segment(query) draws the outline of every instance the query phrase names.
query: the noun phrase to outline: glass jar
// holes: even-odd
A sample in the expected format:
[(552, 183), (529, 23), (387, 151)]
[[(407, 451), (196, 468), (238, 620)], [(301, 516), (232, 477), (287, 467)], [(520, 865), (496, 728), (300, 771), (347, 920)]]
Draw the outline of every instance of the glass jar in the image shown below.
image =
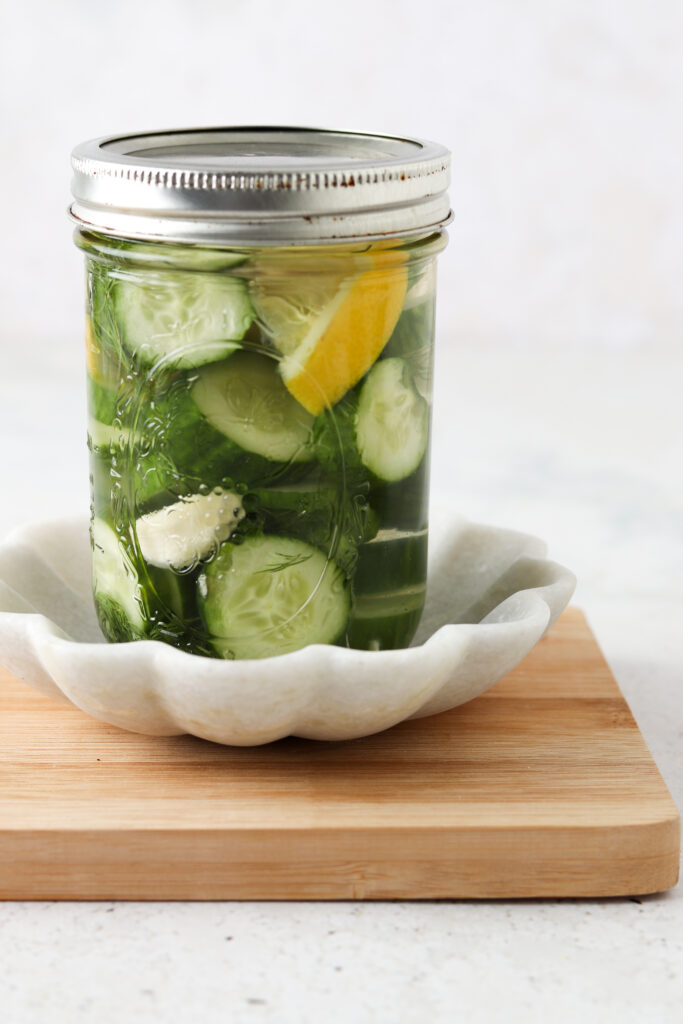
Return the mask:
[(282, 654), (318, 642), (375, 650), (408, 646), (423, 609), (426, 584), (430, 426), (436, 256), (446, 243), (448, 154), (439, 146), (411, 140), (297, 129), (220, 129), (96, 140), (74, 153), (76, 241), (87, 257), (86, 341), (92, 497), (93, 586), (99, 621), (108, 640), (159, 639), (196, 654), (229, 658), (258, 658)]

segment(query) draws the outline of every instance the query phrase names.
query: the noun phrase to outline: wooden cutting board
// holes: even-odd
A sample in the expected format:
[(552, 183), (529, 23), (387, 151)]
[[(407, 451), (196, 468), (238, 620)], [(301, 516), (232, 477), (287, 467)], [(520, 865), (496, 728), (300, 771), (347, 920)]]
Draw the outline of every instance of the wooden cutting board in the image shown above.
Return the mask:
[(0, 897), (7, 899), (355, 899), (390, 898), (596, 896), (649, 893), (674, 886), (678, 872), (680, 833), (677, 810), (581, 612), (572, 608), (518, 668), (480, 698), (454, 711), (404, 724), (365, 740), (330, 744), (291, 739), (260, 748), (226, 748), (189, 737), (155, 738), (136, 735), (92, 721), (75, 708), (48, 700), (0, 671)]

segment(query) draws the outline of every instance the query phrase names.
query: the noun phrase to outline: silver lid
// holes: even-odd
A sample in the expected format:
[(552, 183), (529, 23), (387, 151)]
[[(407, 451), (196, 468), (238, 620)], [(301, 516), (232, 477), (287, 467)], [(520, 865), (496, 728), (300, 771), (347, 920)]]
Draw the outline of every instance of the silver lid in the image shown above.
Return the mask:
[(82, 143), (72, 153), (73, 178), (71, 216), (81, 227), (120, 237), (212, 244), (305, 244), (410, 235), (437, 230), (451, 219), (448, 195), (450, 153), (442, 146), (419, 139), (286, 127), (227, 127), (170, 131), (106, 137)]

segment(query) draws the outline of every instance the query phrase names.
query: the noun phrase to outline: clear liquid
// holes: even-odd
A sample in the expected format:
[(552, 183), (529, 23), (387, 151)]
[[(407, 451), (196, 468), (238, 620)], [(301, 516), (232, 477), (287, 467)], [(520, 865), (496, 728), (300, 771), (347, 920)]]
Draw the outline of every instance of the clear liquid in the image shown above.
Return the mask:
[[(428, 447), (417, 468), (396, 482), (384, 483), (364, 467), (356, 445), (357, 397), (372, 366), (331, 405), (314, 416), (302, 410), (299, 426), (292, 428), (291, 397), (285, 388), (258, 413), (258, 400), (239, 382), (230, 401), (232, 438), (228, 444), (197, 410), (196, 384), (207, 368), (180, 365), (172, 343), (169, 358), (141, 359), (128, 339), (116, 297), (119, 280), (144, 282), (150, 246), (141, 247), (141, 264), (127, 262), (136, 258), (136, 245), (114, 255), (89, 237), (89, 331), (88, 348), (92, 515), (110, 526), (137, 578), (140, 616), (126, 616), (117, 605), (115, 590), (95, 575), (95, 596), (103, 631), (110, 641), (156, 638), (197, 654), (218, 656), (219, 648), (207, 627), (200, 591), (206, 571), (225, 543), (236, 544), (261, 535), (294, 538), (323, 552), (342, 571), (349, 599), (346, 626), (331, 642), (371, 650), (408, 646), (415, 632), (424, 605), (427, 541)], [(139, 519), (196, 494), (209, 494), (215, 487), (238, 496), (244, 512), (233, 534), (183, 567), (151, 565), (140, 546)], [(403, 309), (377, 358), (404, 359), (416, 390), (425, 399), (430, 399), (433, 334), (433, 257), (410, 266)], [(274, 345), (272, 327), (256, 318), (236, 348), (279, 367), (280, 354)], [(260, 265), (258, 252), (234, 267), (194, 273), (234, 275), (246, 289), (260, 287), (259, 272), (270, 282), (275, 258), (271, 250)], [(362, 273), (355, 261), (364, 257), (347, 253), (318, 267), (316, 285), (309, 294), (336, 294), (341, 267), (347, 276)], [(301, 282), (314, 271), (281, 257), (275, 275), (283, 295), (301, 309)], [(310, 432), (310, 451), (289, 453), (287, 438)], [(232, 350), (209, 364), (239, 366)], [(267, 432), (252, 452), (244, 446), (258, 429)], [(272, 447), (280, 421), (284, 444)], [(165, 329), (188, 336), (170, 321)]]

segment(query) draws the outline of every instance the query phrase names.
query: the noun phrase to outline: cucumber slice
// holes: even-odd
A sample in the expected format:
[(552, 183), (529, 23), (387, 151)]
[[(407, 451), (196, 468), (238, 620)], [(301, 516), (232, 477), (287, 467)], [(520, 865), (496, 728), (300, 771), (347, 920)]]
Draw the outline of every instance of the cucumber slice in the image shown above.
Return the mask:
[(93, 560), (94, 600), (100, 626), (105, 637), (111, 642), (135, 641), (143, 638), (160, 640), (192, 653), (215, 656), (215, 651), (208, 645), (196, 603), (196, 583), (192, 575), (180, 575), (172, 570), (148, 565), (136, 555), (136, 546), (131, 538), (118, 533), (96, 516), (93, 520)]
[(311, 461), (313, 457), (312, 430), (314, 419), (288, 392), (278, 373), (275, 358), (251, 351), (241, 351), (223, 363), (202, 369), (191, 391), (191, 396), (201, 413), (213, 427), (242, 449), (282, 463)]
[(349, 592), (342, 571), (319, 550), (300, 540), (270, 535), (248, 537), (240, 546), (227, 542), (199, 579), (199, 602), (201, 612), (218, 654), (225, 658), (260, 658), (287, 653), (314, 643), (332, 643), (344, 633), (349, 613)]
[(348, 645), (355, 648), (375, 650), (385, 650), (408, 646), (414, 635), (420, 620), (426, 595), (427, 559), (427, 529), (415, 533), (390, 529), (380, 531), (375, 538), (360, 547), (357, 570), (353, 582), (353, 606), (347, 634)]
[(356, 442), (363, 464), (379, 479), (388, 482), (396, 482), (409, 476), (417, 469), (426, 451), (429, 428), (429, 406), (415, 389), (409, 366), (405, 360), (396, 357), (381, 360), (369, 371), (360, 393), (356, 423)]
[(118, 641), (138, 639), (145, 632), (145, 615), (144, 592), (132, 560), (112, 528), (95, 516), (91, 527), (93, 586), (95, 600), (101, 627), (107, 639)]
[(91, 418), (88, 423), (89, 448), (106, 453), (113, 449), (141, 443), (142, 437), (127, 427), (104, 424)]
[(187, 569), (218, 550), (219, 545), (228, 538), (245, 514), (240, 496), (217, 488), (209, 494), (195, 494), (139, 518), (136, 523), (136, 533), (140, 550), (146, 562), (162, 568)]
[(144, 365), (151, 366), (161, 361), (179, 368), (195, 367), (224, 358), (237, 348), (235, 343), (243, 338), (252, 322), (254, 314), (244, 283), (232, 277), (183, 271), (150, 270), (136, 278), (121, 277), (115, 284), (115, 309), (124, 346)]
[[(250, 484), (268, 486), (309, 476), (311, 469), (318, 472), (315, 462), (279, 463), (241, 448), (210, 424), (186, 390), (154, 403), (154, 409), (145, 407), (146, 416), (127, 418), (125, 426), (90, 423), (91, 472), (95, 507), (99, 515), (106, 506), (123, 502), (132, 515), (137, 517), (160, 509), (192, 495), (219, 487), (226, 491), (245, 492)], [(135, 423), (136, 430), (126, 424)]]
[(215, 249), (187, 244), (177, 245), (166, 243), (132, 241), (109, 239), (107, 243), (107, 249), (115, 251), (109, 255), (116, 256), (119, 251), (124, 254), (126, 261), (138, 262), (146, 266), (167, 267), (171, 269), (184, 268), (211, 272), (215, 272), (233, 267), (244, 262), (247, 258), (245, 254), (229, 250)]

